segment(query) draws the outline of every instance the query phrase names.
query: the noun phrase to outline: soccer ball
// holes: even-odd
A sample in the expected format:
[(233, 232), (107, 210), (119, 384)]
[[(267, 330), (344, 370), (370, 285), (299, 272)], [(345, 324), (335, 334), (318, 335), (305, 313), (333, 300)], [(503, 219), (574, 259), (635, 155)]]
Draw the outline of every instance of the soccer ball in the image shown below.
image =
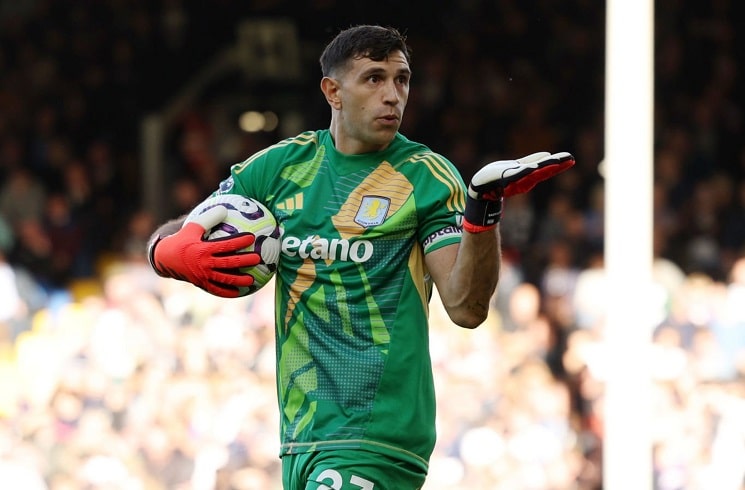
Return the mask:
[(239, 296), (246, 296), (254, 293), (266, 285), (275, 274), (280, 254), (281, 244), (281, 231), (275, 218), (269, 210), (257, 200), (247, 197), (234, 194), (223, 194), (208, 198), (192, 210), (184, 222), (187, 223), (207, 210), (217, 206), (224, 206), (228, 211), (225, 220), (204, 233), (206, 240), (215, 239), (243, 232), (249, 232), (254, 234), (256, 238), (254, 244), (243, 250), (251, 252), (258, 252), (263, 260), (255, 266), (244, 268), (240, 271), (254, 276), (254, 282), (252, 286), (239, 288)]

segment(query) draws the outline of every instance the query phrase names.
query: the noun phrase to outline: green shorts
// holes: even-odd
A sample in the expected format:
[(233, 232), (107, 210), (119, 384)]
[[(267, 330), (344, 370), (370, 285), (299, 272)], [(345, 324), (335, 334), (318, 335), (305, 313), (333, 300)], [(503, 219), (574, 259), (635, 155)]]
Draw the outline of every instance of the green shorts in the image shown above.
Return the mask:
[(419, 490), (425, 482), (426, 474), (422, 469), (410, 463), (392, 458), (385, 455), (363, 450), (326, 450), (315, 452), (282, 456), (283, 489), (288, 490)]

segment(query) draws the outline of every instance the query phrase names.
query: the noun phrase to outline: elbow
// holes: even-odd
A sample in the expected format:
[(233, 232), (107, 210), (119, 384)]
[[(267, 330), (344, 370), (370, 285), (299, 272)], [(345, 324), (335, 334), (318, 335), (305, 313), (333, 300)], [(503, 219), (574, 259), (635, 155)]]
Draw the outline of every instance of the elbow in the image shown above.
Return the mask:
[(464, 311), (456, 312), (451, 312), (449, 316), (454, 323), (460, 327), (467, 329), (475, 329), (484, 323), (487, 318), (489, 310), (488, 306), (484, 308), (470, 308)]

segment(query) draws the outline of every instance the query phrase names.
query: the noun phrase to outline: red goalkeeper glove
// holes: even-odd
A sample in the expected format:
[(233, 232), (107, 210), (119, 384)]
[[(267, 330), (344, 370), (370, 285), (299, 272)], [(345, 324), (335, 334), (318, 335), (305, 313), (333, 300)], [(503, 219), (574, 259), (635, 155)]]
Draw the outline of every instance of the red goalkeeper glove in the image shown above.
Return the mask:
[(539, 182), (547, 179), (571, 167), (576, 162), (571, 154), (564, 152), (553, 154), (546, 152), (538, 152), (516, 160), (502, 160), (489, 163), (480, 169), (473, 177), (469, 186), (464, 217), (464, 229), (474, 234), (492, 229), (497, 225), (501, 217), (503, 198), (529, 191)]
[(254, 282), (254, 278), (249, 274), (240, 272), (241, 268), (256, 266), (261, 260), (260, 253), (240, 251), (254, 243), (256, 237), (251, 233), (241, 233), (210, 240), (205, 240), (205, 235), (228, 215), (224, 206), (216, 206), (199, 215), (192, 221), (186, 222), (180, 230), (172, 235), (157, 238), (151, 242), (148, 252), (149, 261), (154, 270), (161, 276), (189, 282), (214, 295), (229, 298), (237, 297), (239, 293), (238, 287), (250, 287)]

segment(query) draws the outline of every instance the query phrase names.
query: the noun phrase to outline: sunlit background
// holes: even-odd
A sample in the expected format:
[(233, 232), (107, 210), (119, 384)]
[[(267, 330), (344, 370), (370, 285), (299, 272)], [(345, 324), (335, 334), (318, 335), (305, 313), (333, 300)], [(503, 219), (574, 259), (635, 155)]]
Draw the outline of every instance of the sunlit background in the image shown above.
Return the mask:
[[(392, 24), (407, 32), (413, 51), (412, 91), (401, 132), (452, 159), (467, 180), (485, 162), (540, 150), (573, 152), (578, 164), (570, 171), (506, 202), (502, 227), (504, 254), (503, 274), (488, 322), (474, 332), (457, 329), (433, 301), (431, 343), (438, 397), (438, 440), (425, 490), (598, 490), (603, 484), (605, 380), (618, 346), (606, 341), (606, 306), (626, 293), (609, 289), (604, 267), (604, 133), (605, 5), (599, 0), (503, 0), (431, 1), (415, 10), (404, 2), (240, 0), (108, 0), (104, 1), (0, 0), (0, 483), (9, 490), (248, 490), (280, 489), (271, 289), (240, 300), (219, 300), (185, 283), (157, 278), (144, 263), (144, 244), (158, 223), (188, 210), (212, 191), (233, 164), (281, 138), (328, 126), (330, 111), (319, 90), (319, 51), (339, 29), (358, 23)], [(745, 147), (743, 116), (744, 4), (731, 0), (704, 2), (663, 1), (655, 5), (654, 212), (651, 348), (650, 453), (654, 490), (743, 490), (745, 470)], [(623, 354), (632, 368), (643, 353), (630, 349)], [(639, 195), (632, 183), (627, 190), (630, 204)]]

